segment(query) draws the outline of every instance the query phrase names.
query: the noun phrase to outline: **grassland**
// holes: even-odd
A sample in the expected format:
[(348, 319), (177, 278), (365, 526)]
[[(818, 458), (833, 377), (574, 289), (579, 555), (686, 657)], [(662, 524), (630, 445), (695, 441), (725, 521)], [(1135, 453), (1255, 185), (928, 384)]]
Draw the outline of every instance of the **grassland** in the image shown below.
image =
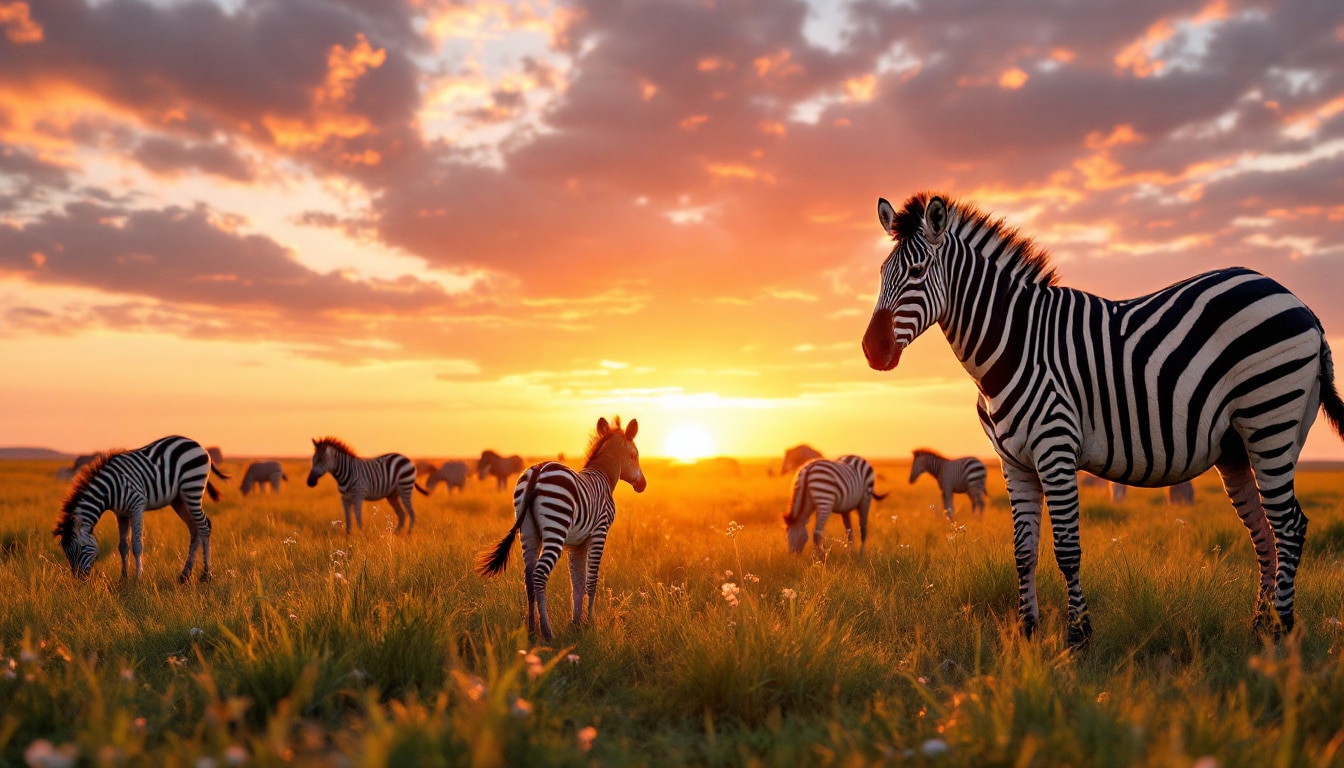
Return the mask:
[[(781, 520), (789, 483), (748, 462), (740, 475), (646, 463), (650, 489), (642, 496), (621, 488), (592, 625), (569, 626), (567, 569), (561, 566), (551, 584), (557, 638), (552, 648), (530, 647), (522, 629), (525, 607), (517, 556), (503, 577), (485, 583), (470, 571), (474, 555), (512, 522), (508, 494), (473, 481), (465, 495), (416, 497), (420, 519), (413, 537), (393, 537), (387, 505), (366, 507), (364, 532), (344, 535), (334, 483), (242, 498), (234, 487), (214, 506), (214, 582), (177, 585), (187, 534), (170, 510), (147, 516), (144, 580), (120, 582), (113, 520), (100, 525), (101, 555), (89, 582), (75, 581), (48, 531), (64, 490), (50, 462), (2, 462), (0, 483), (0, 765), (23, 765), (25, 750), (42, 738), (94, 765), (683, 765), (1190, 765), (1210, 755), (1222, 766), (1343, 765), (1344, 721), (1344, 473), (1312, 472), (1299, 477), (1299, 490), (1311, 523), (1298, 591), (1299, 632), (1275, 647), (1250, 632), (1256, 573), (1250, 542), (1213, 477), (1198, 480), (1195, 508), (1169, 509), (1157, 492), (1133, 491), (1123, 507), (1084, 491), (1083, 576), (1097, 633), (1088, 653), (1072, 658), (1062, 649), (1064, 590), (1047, 541), (1041, 566), (1042, 633), (1027, 643), (1015, 633), (1016, 585), (1005, 493), (992, 477), (989, 514), (953, 529), (934, 511), (937, 490), (928, 478), (911, 488), (901, 464), (879, 464), (879, 489), (894, 492), (875, 508), (865, 557), (834, 543), (825, 561), (786, 554)], [(724, 583), (740, 587), (739, 604), (724, 599)]]

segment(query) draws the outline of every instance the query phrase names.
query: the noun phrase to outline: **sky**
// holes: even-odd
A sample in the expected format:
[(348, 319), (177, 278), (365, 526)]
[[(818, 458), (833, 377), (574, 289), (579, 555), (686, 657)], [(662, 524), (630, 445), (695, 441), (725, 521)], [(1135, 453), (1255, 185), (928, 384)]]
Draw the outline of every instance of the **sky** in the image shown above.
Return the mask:
[[(1146, 293), (1205, 269), (1245, 264), (1293, 289), (1321, 318), (1336, 351), (1344, 342), (1344, 4), (1316, 2), (880, 2), (876, 0), (529, 0), (0, 0), (0, 443), (86, 452), (181, 433), (236, 455), (305, 455), (314, 436), (337, 434), (365, 453), (472, 456), (484, 448), (535, 455), (580, 451), (598, 416), (639, 418), (641, 452), (657, 456), (688, 434), (708, 437), (716, 454), (768, 456), (805, 441), (827, 453), (895, 457), (925, 445), (953, 454), (993, 455), (975, 417), (975, 388), (935, 329), (918, 339), (892, 373), (870, 371), (859, 348), (889, 244), (876, 220), (876, 202), (936, 189), (1007, 218), (1051, 252), (1064, 284), (1119, 299)], [(1304, 456), (1344, 459), (1344, 445), (1318, 420)]]

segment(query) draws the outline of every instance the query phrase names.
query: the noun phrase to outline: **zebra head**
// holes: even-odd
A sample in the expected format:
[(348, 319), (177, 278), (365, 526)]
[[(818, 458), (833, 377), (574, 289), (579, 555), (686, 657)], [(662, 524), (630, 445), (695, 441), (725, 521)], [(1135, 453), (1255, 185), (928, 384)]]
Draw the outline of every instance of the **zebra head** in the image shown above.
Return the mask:
[(97, 557), (99, 549), (97, 539), (93, 536), (91, 528), (86, 525), (81, 525), (77, 515), (70, 513), (63, 516), (52, 533), (57, 537), (70, 565), (72, 574), (81, 579), (88, 576)]
[(605, 418), (600, 418), (597, 425), (597, 434), (600, 438), (604, 435), (612, 435), (619, 440), (612, 441), (622, 443), (620, 448), (615, 449), (620, 463), (619, 479), (628, 482), (637, 493), (642, 493), (646, 488), (647, 482), (639, 462), (639, 451), (634, 441), (638, 431), (638, 419), (631, 419), (623, 431), (617, 415), (614, 426), (609, 425)]
[(947, 237), (950, 217), (946, 201), (937, 195), (925, 201), (922, 195), (909, 200), (899, 214), (886, 199), (879, 199), (878, 212), (883, 229), (895, 238), (896, 244), (882, 266), (880, 287), (874, 313), (863, 338), (862, 347), (871, 368), (884, 371), (896, 368), (903, 349), (941, 316), (947, 301), (941, 254), (952, 238)]
[(314, 454), (312, 458), (312, 466), (306, 482), (308, 487), (315, 487), (321, 476), (331, 471), (334, 466), (334, 448), (328, 441), (313, 439), (314, 449)]

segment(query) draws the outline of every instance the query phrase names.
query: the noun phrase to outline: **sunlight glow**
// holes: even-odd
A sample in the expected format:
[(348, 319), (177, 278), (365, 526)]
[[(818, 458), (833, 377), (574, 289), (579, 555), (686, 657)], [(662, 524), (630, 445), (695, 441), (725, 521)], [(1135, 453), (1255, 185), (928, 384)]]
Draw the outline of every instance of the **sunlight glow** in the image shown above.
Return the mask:
[(691, 462), (713, 455), (715, 450), (715, 440), (702, 425), (694, 423), (687, 423), (677, 427), (668, 435), (663, 445), (663, 451), (665, 455), (679, 461)]

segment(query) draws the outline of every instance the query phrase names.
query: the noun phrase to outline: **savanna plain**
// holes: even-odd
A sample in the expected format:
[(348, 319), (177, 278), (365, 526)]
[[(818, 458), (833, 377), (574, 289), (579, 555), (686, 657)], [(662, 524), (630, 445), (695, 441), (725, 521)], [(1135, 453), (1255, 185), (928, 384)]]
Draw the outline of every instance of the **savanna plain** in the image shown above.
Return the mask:
[(54, 462), (0, 462), (0, 765), (23, 765), (38, 739), (52, 743), (48, 755), (85, 765), (866, 765), (1031, 765), (1295, 766), (1344, 764), (1344, 472), (1304, 471), (1298, 491), (1311, 523), (1298, 583), (1298, 630), (1278, 643), (1252, 633), (1257, 573), (1250, 542), (1213, 474), (1197, 479), (1194, 507), (1169, 507), (1159, 491), (1132, 489), (1126, 503), (1113, 505), (1098, 489), (1082, 492), (1083, 579), (1096, 629), (1090, 648), (1075, 656), (1063, 649), (1065, 592), (1046, 536), (1040, 565), (1043, 624), (1036, 640), (1024, 641), (1015, 630), (1017, 591), (1007, 496), (992, 466), (988, 513), (950, 525), (935, 509), (939, 492), (930, 478), (908, 486), (908, 463), (877, 461), (877, 491), (892, 494), (873, 508), (866, 553), (845, 548), (840, 519), (831, 519), (823, 558), (787, 554), (782, 523), (792, 481), (768, 474), (765, 461), (681, 466), (645, 460), (648, 490), (640, 496), (621, 486), (591, 624), (570, 626), (568, 567), (558, 566), (549, 588), (556, 640), (547, 648), (527, 640), (520, 554), (494, 581), (473, 574), (474, 557), (504, 534), (512, 522), (511, 493), (471, 479), (464, 494), (415, 496), (418, 520), (413, 536), (393, 536), (394, 515), (385, 502), (365, 505), (364, 530), (345, 535), (334, 482), (304, 488), (307, 462), (286, 462), (291, 482), (278, 495), (238, 494), (241, 462), (224, 463), (235, 479), (206, 510), (214, 522), (212, 583), (177, 584), (188, 533), (170, 509), (146, 514), (145, 577), (121, 581), (114, 520), (105, 518), (97, 530), (102, 552), (89, 581), (75, 580), (49, 531), (65, 491)]

